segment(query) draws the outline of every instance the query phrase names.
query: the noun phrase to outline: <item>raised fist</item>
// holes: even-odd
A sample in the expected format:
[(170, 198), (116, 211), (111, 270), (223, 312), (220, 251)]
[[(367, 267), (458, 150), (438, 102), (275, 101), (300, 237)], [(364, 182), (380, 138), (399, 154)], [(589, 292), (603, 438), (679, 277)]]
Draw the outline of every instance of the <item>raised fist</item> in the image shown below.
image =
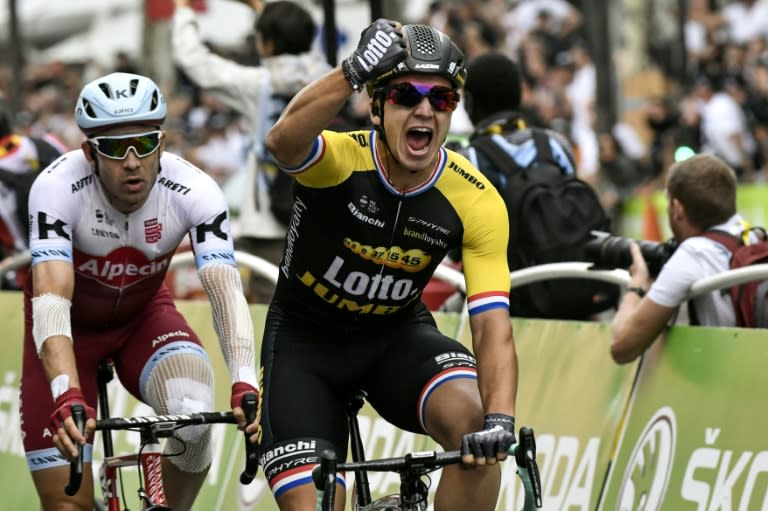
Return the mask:
[(396, 22), (380, 18), (362, 31), (357, 49), (341, 63), (345, 77), (355, 91), (359, 91), (367, 81), (393, 68), (407, 56), (406, 45), (400, 25)]

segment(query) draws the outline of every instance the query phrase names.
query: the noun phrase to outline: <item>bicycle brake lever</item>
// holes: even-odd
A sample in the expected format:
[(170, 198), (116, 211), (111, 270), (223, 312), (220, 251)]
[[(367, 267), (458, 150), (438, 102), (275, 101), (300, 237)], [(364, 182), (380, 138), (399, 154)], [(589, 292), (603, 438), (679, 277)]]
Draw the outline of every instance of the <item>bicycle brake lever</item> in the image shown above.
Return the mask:
[[(70, 462), (70, 470), (69, 481), (65, 488), (65, 494), (69, 496), (73, 496), (79, 491), (82, 481), (84, 457), (84, 446), (79, 445), (78, 448), (78, 456)], [(85, 423), (86, 419), (85, 408), (80, 404), (75, 404), (71, 406), (71, 414), (76, 426), (82, 434), (85, 430)]]
[(519, 434), (519, 446), (515, 454), (515, 458), (518, 466), (526, 469), (530, 477), (534, 501), (537, 508), (542, 508), (542, 498), (540, 477), (536, 459), (536, 447), (533, 429), (526, 427), (521, 427)]
[[(246, 431), (245, 436), (245, 467), (240, 476), (240, 483), (244, 485), (250, 484), (258, 473), (258, 452), (257, 445), (250, 442), (249, 435)], [(258, 401), (257, 397), (255, 393), (245, 393), (243, 397), (241, 405), (245, 415), (246, 420), (246, 424), (250, 424), (255, 420), (257, 415)]]

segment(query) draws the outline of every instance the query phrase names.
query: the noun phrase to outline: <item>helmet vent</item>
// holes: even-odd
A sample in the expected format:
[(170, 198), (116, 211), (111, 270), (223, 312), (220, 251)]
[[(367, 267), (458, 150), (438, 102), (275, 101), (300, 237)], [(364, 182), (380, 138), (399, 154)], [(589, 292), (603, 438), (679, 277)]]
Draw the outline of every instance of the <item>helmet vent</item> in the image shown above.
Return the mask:
[(102, 82), (98, 84), (98, 86), (106, 97), (111, 99), (112, 98), (111, 89), (107, 83)]
[(137, 79), (132, 79), (129, 84), (130, 92), (131, 96), (135, 95), (137, 89), (139, 84), (139, 80)]
[(423, 25), (414, 25), (409, 32), (408, 37), (411, 48), (411, 52), (415, 58), (427, 59), (439, 57), (440, 42), (438, 33), (430, 27)]
[(83, 107), (86, 113), (89, 117), (95, 118), (96, 114), (91, 104), (88, 100), (84, 99), (83, 98), (82, 103)]

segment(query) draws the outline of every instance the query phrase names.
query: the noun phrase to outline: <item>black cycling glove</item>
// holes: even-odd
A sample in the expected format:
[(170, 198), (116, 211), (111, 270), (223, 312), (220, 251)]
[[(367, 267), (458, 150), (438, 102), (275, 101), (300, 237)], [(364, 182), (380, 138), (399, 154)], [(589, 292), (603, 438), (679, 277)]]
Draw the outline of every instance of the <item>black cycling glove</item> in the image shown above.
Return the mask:
[(362, 31), (357, 49), (348, 57), (342, 61), (342, 68), (345, 77), (355, 91), (360, 91), (363, 85), (371, 79), (389, 70), (407, 57), (406, 45), (402, 31), (398, 29), (396, 22), (380, 18)]
[(497, 459), (497, 455), (503, 453), (505, 455), (511, 446), (516, 443), (515, 430), (515, 421), (514, 417), (504, 414), (498, 413), (489, 413), (485, 417), (483, 430), (477, 432), (465, 434), (462, 440), (461, 453), (462, 456), (470, 454), (477, 460), (481, 458), (485, 458), (487, 462)]

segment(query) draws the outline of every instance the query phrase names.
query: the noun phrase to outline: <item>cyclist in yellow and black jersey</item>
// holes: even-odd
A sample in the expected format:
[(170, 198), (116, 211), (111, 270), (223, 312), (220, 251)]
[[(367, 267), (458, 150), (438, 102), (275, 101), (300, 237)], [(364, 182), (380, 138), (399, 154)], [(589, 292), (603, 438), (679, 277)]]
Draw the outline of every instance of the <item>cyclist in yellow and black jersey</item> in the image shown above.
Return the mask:
[[(307, 86), (293, 98), (267, 136), (267, 147), (284, 172), (296, 176), (295, 201), (276, 290), (266, 320), (261, 359), (262, 396), (259, 426), (247, 428), (260, 441), (262, 466), (281, 511), (312, 510), (316, 497), (310, 473), (323, 449), (334, 449), (341, 461), (347, 454), (348, 436), (345, 409), (358, 389), (383, 418), (401, 429), (429, 435), (446, 450), (462, 449), (464, 465), (444, 468), (436, 494), (436, 511), (494, 510), (501, 480), (498, 463), (515, 440), (514, 415), (517, 384), (517, 361), (509, 314), (509, 273), (506, 256), (508, 230), (506, 209), (497, 191), (468, 160), (442, 147), (466, 77), (463, 54), (446, 35), (426, 25), (405, 25), (380, 18), (362, 32), (358, 48), (343, 64)], [(420, 298), (425, 285), (448, 250), (462, 247), (473, 350), (442, 334)], [(352, 94), (365, 86), (369, 92), (373, 130), (337, 134), (324, 129)], [(343, 510), (344, 479), (338, 478), (336, 511)]]
[(300, 306), (305, 314), (319, 321), (353, 318), (361, 322), (412, 311), (421, 305), (420, 294), (449, 248), (464, 246), (464, 266), (467, 276), (470, 314), (487, 308), (506, 304), (507, 295), (496, 291), (506, 289), (509, 280), (505, 262), (497, 255), (506, 253), (506, 239), (502, 232), (507, 221), (505, 209), (491, 184), (464, 157), (441, 148), (426, 180), (409, 189), (401, 189), (392, 184), (376, 148), (378, 133), (373, 130), (345, 133), (323, 132), (317, 139), (307, 160), (289, 172), (297, 174), (296, 200), (276, 297), (283, 306)]

